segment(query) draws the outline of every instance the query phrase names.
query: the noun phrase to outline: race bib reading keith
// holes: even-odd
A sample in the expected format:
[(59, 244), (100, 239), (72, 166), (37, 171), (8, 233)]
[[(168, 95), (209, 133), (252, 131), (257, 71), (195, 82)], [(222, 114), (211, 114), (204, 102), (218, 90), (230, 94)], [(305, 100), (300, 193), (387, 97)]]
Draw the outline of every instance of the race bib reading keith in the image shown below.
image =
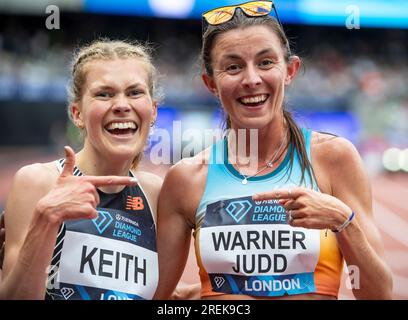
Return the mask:
[(207, 206), (205, 218), (200, 230), (200, 253), (203, 264), (210, 278), (214, 292), (218, 292), (259, 296), (281, 296), (285, 294), (298, 294), (315, 292), (314, 273), (319, 256), (320, 248), (320, 231), (288, 226), (286, 210), (274, 200), (254, 202), (251, 197), (243, 197), (234, 199), (218, 201)]
[[(77, 288), (84, 287), (98, 288), (113, 292), (118, 292), (129, 297), (139, 297), (143, 299), (151, 299), (155, 291), (158, 279), (157, 274), (157, 253), (142, 247), (139, 247), (127, 242), (111, 239), (103, 238), (93, 235), (76, 232), (68, 231), (65, 236), (64, 245), (64, 251), (61, 257), (58, 279), (59, 283), (74, 284)], [(104, 294), (100, 294), (96, 299), (105, 299)]]

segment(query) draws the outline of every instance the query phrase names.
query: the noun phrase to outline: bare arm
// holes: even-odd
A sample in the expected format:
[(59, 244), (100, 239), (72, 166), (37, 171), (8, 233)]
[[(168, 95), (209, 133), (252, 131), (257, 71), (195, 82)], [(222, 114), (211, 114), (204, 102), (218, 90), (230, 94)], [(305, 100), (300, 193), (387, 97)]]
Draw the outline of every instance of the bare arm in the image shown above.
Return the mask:
[[(163, 182), (161, 178), (153, 174), (146, 172), (137, 172), (137, 176), (141, 185), (142, 185), (151, 206), (152, 211), (155, 221), (157, 221), (157, 207), (159, 195)], [(190, 284), (179, 282), (177, 286), (171, 295), (170, 299), (179, 300), (192, 300), (199, 299), (200, 295), (201, 283)]]
[(63, 172), (56, 178), (47, 173), (48, 169), (43, 165), (35, 165), (26, 167), (17, 172), (6, 206), (6, 252), (3, 279), (0, 289), (0, 299), (44, 299), (47, 274), (47, 269), (50, 263), (59, 227), (63, 221), (71, 219), (93, 218), (97, 216), (96, 206), (100, 200), (95, 187), (107, 185), (126, 185), (135, 184), (129, 177), (76, 177), (72, 175), (75, 159), (74, 151), (69, 147)]
[(158, 231), (157, 238), (159, 262), (159, 284), (154, 299), (169, 299), (173, 292), (183, 272), (188, 256), (191, 237), (192, 225), (186, 214), (186, 201), (193, 201), (189, 195), (189, 188), (187, 176), (182, 164), (179, 163), (170, 169), (165, 178), (160, 194), (158, 208)]
[(392, 299), (392, 276), (389, 268), (384, 261), (383, 254), (384, 250), (378, 230), (374, 223), (372, 209), (372, 200), (369, 181), (358, 152), (350, 142), (340, 138), (336, 138), (325, 142), (316, 150), (314, 169), (318, 172), (322, 173), (328, 183), (319, 186), (323, 193), (303, 188), (296, 188), (290, 191), (286, 190), (276, 190), (254, 196), (254, 200), (269, 199), (280, 199), (281, 203), (294, 219), (289, 223), (293, 226), (315, 229), (328, 229), (335, 230), (345, 222), (354, 210), (356, 217), (346, 229), (336, 234), (339, 245), (347, 264), (358, 267), (360, 278), (360, 288), (354, 288), (353, 292), (356, 298), (363, 299)]
[[(362, 161), (357, 151), (352, 144), (342, 139), (338, 140), (342, 140), (336, 148), (341, 148), (337, 153), (339, 159), (336, 166), (331, 168), (332, 176), (331, 176), (333, 196), (345, 203), (350, 209), (349, 213), (353, 210), (356, 214), (356, 218), (343, 232), (335, 234), (348, 266), (357, 266), (359, 271), (360, 281), (360, 288), (353, 288), (353, 292), (356, 298), (361, 299), (392, 299), (392, 275), (390, 270), (384, 260), (384, 249), (379, 232), (373, 218), (371, 189), (368, 177), (364, 169)], [(340, 175), (343, 179), (339, 179)]]
[(3, 280), (0, 289), (0, 299), (44, 299), (44, 293), (43, 295), (47, 275), (46, 269), (50, 262), (53, 248), (58, 228), (58, 225), (53, 226), (52, 223), (47, 223), (40, 211), (35, 208), (36, 203), (47, 193), (50, 177), (46, 169), (40, 165), (33, 165), (20, 169), (17, 173), (14, 179), (11, 191), (8, 197), (6, 208), (6, 226), (7, 230), (6, 239), (6, 251), (4, 263), (4, 267)]

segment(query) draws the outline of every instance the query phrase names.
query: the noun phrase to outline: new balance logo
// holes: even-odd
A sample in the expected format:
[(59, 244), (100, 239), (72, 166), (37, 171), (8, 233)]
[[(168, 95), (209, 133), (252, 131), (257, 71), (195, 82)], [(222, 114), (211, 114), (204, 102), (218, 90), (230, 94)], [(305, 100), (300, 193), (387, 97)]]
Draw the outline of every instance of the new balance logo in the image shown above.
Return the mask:
[(136, 211), (145, 209), (144, 208), (144, 204), (143, 199), (142, 197), (136, 197), (128, 196), (127, 199), (126, 206), (126, 210), (132, 210)]
[(249, 211), (252, 207), (252, 205), (248, 200), (245, 200), (241, 201), (234, 201), (230, 203), (229, 204), (226, 209), (227, 212), (237, 223), (241, 221)]
[(110, 213), (106, 211), (99, 211), (98, 209), (98, 217), (94, 219), (92, 219), (92, 221), (100, 234), (102, 234), (111, 223), (112, 223), (113, 219)]

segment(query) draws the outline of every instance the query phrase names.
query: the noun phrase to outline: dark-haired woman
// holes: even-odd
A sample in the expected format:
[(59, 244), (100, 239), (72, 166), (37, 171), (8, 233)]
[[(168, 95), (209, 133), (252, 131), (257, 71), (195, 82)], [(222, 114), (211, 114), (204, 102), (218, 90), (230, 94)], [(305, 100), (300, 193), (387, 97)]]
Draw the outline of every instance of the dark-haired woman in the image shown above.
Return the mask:
[[(203, 15), (203, 42), (202, 55), (204, 84), (219, 100), (226, 114), (229, 131), (224, 138), (192, 159), (182, 161), (171, 168), (165, 179), (159, 200), (158, 242), (160, 277), (156, 298), (166, 298), (170, 295), (183, 271), (188, 254), (191, 231), (194, 230), (196, 255), (200, 273), (202, 298), (221, 299), (289, 299), (337, 299), (344, 262), (353, 270), (353, 291), (357, 299), (387, 299), (392, 297), (392, 276), (383, 259), (383, 245), (373, 219), (370, 185), (360, 157), (352, 144), (344, 139), (298, 127), (284, 105), (285, 91), (295, 78), (301, 65), (300, 58), (292, 53), (281, 25), (270, 13), (274, 7), (270, 1), (255, 1), (239, 5), (214, 9)], [(256, 139), (251, 139), (251, 129), (256, 129)], [(245, 152), (240, 152), (239, 143), (246, 145)]]

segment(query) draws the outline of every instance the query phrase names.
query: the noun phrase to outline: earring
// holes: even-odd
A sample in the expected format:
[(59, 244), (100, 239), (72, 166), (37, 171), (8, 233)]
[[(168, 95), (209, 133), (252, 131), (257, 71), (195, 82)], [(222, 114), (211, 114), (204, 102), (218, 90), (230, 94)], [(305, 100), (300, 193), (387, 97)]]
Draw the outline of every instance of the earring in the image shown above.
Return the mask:
[(152, 123), (151, 121), (149, 133), (150, 136), (154, 135), (155, 131), (155, 122), (153, 121)]

